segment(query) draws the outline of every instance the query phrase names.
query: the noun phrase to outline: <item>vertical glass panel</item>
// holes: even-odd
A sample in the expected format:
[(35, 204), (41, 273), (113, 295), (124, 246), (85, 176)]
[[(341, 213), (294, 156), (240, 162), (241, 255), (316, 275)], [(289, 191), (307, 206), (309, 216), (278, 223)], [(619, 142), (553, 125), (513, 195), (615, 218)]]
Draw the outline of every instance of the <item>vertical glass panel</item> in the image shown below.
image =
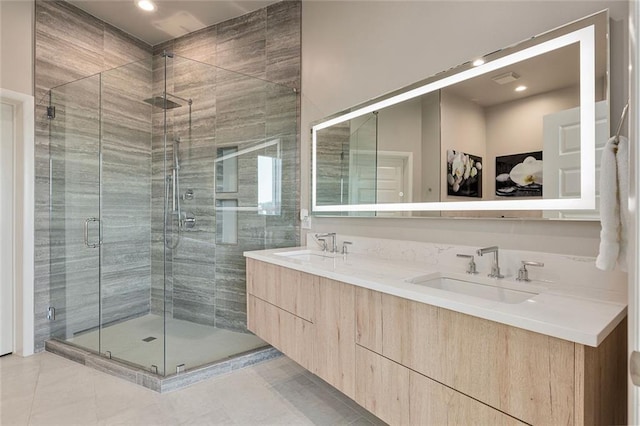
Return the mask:
[(274, 187), (273, 194), (277, 205), (278, 181), (280, 182), (280, 207), (274, 209), (273, 214), (265, 216), (265, 233), (264, 248), (289, 247), (299, 245), (300, 231), (298, 224), (299, 202), (300, 198), (299, 189), (299, 158), (297, 116), (298, 112), (298, 98), (296, 93), (292, 88), (278, 84), (268, 83), (265, 88), (267, 92), (266, 105), (266, 142), (278, 141), (269, 145), (259, 154), (272, 159), (273, 168), (279, 168), (280, 178), (274, 173)]
[(151, 121), (153, 104), (151, 86), (152, 74), (151, 59), (133, 63), (107, 71), (102, 74), (101, 102), (101, 144), (102, 162), (101, 177), (102, 195), (101, 202), (103, 237), (101, 256), (102, 276), (102, 317), (101, 330), (102, 352), (109, 351), (114, 358), (137, 364), (150, 369), (152, 365), (163, 367), (163, 325), (162, 316), (152, 314), (150, 305), (151, 281), (151, 222)]
[(100, 76), (96, 75), (52, 89), (50, 96), (50, 105), (55, 108), (55, 118), (50, 120), (50, 163), (51, 167), (50, 200), (51, 205), (50, 224), (50, 253), (51, 305), (56, 308), (56, 321), (52, 322), (52, 336), (60, 338), (94, 351), (100, 351), (100, 265), (99, 261), (100, 223), (99, 159), (100, 141)]
[[(153, 130), (159, 141), (154, 146), (154, 166), (158, 174), (162, 196), (153, 207), (154, 211), (166, 211), (165, 228), (168, 244), (164, 244), (165, 258), (164, 271), (164, 311), (166, 342), (166, 375), (174, 374), (178, 365), (183, 364), (189, 369), (230, 355), (228, 343), (216, 341), (219, 336), (215, 329), (216, 277), (216, 208), (214, 195), (216, 185), (217, 123), (220, 119), (216, 112), (217, 68), (177, 56), (167, 59), (166, 92), (170, 107), (162, 112), (166, 114), (167, 131), (165, 143), (162, 127)], [(156, 76), (155, 82), (158, 86), (155, 93), (161, 95), (166, 86)], [(224, 178), (225, 185), (231, 181)]]
[(220, 193), (229, 192), (238, 192), (238, 161), (237, 163), (238, 149), (237, 145), (231, 147), (221, 147), (217, 149), (216, 170), (216, 191)]
[(234, 199), (220, 199), (216, 201), (216, 242), (219, 244), (237, 244), (238, 240), (237, 221), (238, 200)]
[(349, 189), (349, 204), (371, 204), (376, 202), (377, 194), (377, 113), (373, 113), (351, 120), (350, 125), (349, 150), (349, 171), (348, 175)]

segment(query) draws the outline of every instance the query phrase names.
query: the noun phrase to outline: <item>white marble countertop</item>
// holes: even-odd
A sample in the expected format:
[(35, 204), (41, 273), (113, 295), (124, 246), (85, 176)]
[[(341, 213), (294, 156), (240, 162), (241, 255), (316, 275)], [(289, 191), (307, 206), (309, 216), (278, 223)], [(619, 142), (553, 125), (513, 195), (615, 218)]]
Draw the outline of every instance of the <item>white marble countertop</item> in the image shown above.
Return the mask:
[[(296, 247), (244, 252), (245, 257), (274, 264), (400, 297), (432, 305), (535, 332), (594, 347), (598, 346), (625, 317), (627, 310), (626, 294), (589, 289), (567, 283), (560, 285), (538, 281), (526, 283), (515, 281), (512, 276), (498, 280), (486, 277), (486, 274), (466, 275), (463, 267), (455, 269), (447, 265), (424, 265), (414, 262), (378, 258), (367, 254), (351, 253), (345, 257), (340, 254), (335, 256), (316, 250), (311, 251), (305, 247)], [(411, 283), (404, 281), (421, 275), (444, 276), (451, 278), (531, 293), (531, 297), (520, 303), (506, 303)], [(308, 252), (315, 254), (310, 256), (304, 256)]]

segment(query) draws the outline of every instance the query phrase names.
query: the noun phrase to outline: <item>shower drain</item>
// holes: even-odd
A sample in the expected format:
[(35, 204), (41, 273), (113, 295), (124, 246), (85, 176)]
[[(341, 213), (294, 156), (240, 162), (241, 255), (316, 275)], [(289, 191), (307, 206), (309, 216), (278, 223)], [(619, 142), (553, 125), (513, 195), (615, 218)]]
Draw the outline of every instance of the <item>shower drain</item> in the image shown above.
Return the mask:
[(145, 341), (143, 342), (150, 342), (157, 339), (155, 338), (157, 337), (150, 336), (141, 340)]

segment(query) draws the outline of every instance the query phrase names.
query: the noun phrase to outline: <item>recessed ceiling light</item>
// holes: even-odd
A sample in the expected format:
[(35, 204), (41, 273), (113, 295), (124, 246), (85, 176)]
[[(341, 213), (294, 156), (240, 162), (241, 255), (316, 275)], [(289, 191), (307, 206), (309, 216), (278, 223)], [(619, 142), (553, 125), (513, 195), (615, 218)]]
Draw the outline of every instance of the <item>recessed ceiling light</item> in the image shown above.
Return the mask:
[(473, 66), (480, 66), (484, 64), (485, 62), (485, 60), (481, 58), (475, 59), (472, 63)]
[(137, 2), (137, 6), (141, 9), (147, 11), (154, 11), (156, 10), (156, 6), (152, 1), (148, 0), (138, 0)]
[(515, 88), (516, 93), (517, 92), (521, 92), (526, 90), (528, 88), (525, 86), (519, 86)]

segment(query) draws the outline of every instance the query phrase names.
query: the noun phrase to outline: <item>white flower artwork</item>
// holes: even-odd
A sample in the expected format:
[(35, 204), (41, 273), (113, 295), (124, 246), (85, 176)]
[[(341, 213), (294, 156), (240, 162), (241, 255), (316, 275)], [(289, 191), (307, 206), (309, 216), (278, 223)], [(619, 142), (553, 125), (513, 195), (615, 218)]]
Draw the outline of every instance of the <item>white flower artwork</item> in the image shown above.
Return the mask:
[(477, 156), (465, 153), (461, 151), (447, 150), (447, 194), (451, 196), (482, 197), (482, 158)]
[(543, 191), (543, 170), (542, 151), (532, 152), (496, 157), (496, 195), (503, 197), (542, 197)]

